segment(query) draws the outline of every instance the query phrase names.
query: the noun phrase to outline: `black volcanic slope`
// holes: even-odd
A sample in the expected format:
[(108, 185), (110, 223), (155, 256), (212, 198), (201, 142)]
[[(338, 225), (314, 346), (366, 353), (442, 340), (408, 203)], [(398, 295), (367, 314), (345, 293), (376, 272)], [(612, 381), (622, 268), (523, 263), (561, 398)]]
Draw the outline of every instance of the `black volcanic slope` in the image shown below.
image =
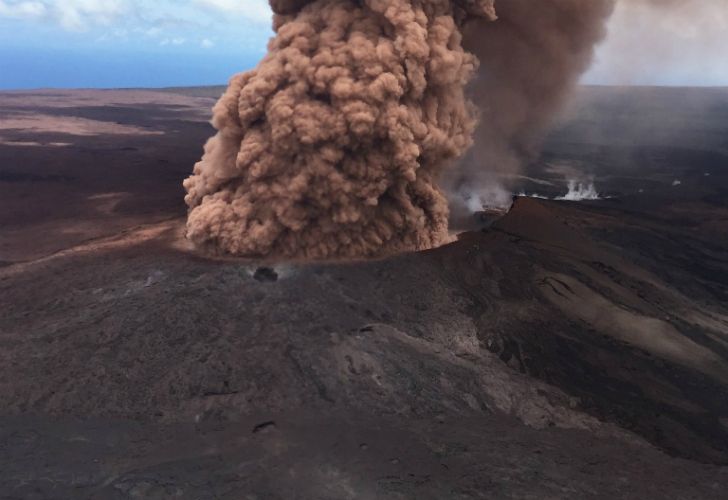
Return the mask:
[[(182, 222), (170, 200), (163, 218), (125, 218), (114, 232), (103, 222), (128, 213), (130, 201), (146, 200), (158, 183), (160, 192), (173, 194), (167, 170), (138, 187), (128, 184), (127, 204), (111, 204), (84, 228), (87, 242), (75, 237), (22, 260), (20, 249), (33, 247), (26, 237), (53, 227), (61, 235), (69, 220), (45, 218), (37, 206), (26, 224), (17, 218), (2, 247), (0, 273), (0, 498), (259, 498), (263, 499), (440, 498), (725, 498), (728, 478), (728, 251), (727, 165), (705, 154), (725, 154), (717, 138), (705, 144), (647, 141), (654, 163), (642, 174), (635, 164), (629, 174), (620, 137), (568, 132), (602, 105), (628, 98), (610, 89), (589, 89), (572, 116), (548, 142), (542, 165), (531, 166), (522, 188), (545, 187), (599, 149), (599, 167), (592, 166), (596, 182), (619, 197), (580, 203), (518, 198), (509, 213), (485, 230), (463, 234), (457, 242), (443, 248), (371, 262), (277, 264), (208, 259), (190, 252), (181, 237)], [(39, 203), (62, 196), (65, 183), (81, 183), (69, 195), (75, 211), (97, 192), (80, 163), (70, 172), (45, 165), (51, 146), (27, 146), (26, 156), (39, 155), (29, 174), (44, 178), (0, 180), (1, 189), (21, 183), (42, 184), (44, 189), (24, 191)], [(655, 90), (626, 104), (614, 120), (643, 103), (657, 115), (674, 97)], [(692, 91), (696, 101), (724, 102), (726, 95)], [(700, 125), (710, 131), (728, 123), (728, 112)], [(74, 180), (45, 181), (46, 176), (71, 174)], [(101, 148), (125, 144), (105, 138)]]

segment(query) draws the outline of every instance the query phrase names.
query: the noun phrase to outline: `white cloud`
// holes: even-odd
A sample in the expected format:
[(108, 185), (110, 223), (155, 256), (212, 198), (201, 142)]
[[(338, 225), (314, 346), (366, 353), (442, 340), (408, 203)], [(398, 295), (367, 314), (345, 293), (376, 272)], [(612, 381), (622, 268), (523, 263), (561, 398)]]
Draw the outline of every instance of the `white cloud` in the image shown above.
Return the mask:
[(258, 23), (270, 23), (272, 14), (267, 0), (194, 0), (194, 3), (203, 8), (214, 10), (227, 14), (232, 14), (239, 15), (251, 21)]
[(178, 46), (182, 45), (186, 43), (186, 39), (184, 38), (179, 37), (177, 38), (167, 38), (160, 41), (160, 45), (164, 46), (171, 45)]
[(163, 0), (152, 2), (145, 0), (0, 0), (0, 18), (33, 19), (51, 21), (70, 31), (85, 31), (97, 26), (107, 26), (117, 21), (148, 23), (155, 20), (185, 21), (199, 24), (201, 18), (224, 15), (226, 18), (262, 26), (270, 26), (271, 12), (267, 0)]
[(43, 17), (46, 13), (46, 6), (44, 3), (37, 1), (8, 2), (0, 0), (0, 17), (19, 18), (38, 18)]
[(52, 44), (74, 46), (87, 43), (122, 44), (128, 47), (139, 46), (174, 47), (185, 46), (189, 50), (218, 48), (222, 51), (240, 52), (256, 56), (265, 49), (266, 43), (271, 34), (271, 11), (267, 0), (0, 0), (0, 38), (32, 40), (38, 24), (56, 29), (44, 32)]
[(129, 10), (131, 1), (127, 0), (46, 0), (34, 1), (0, 0), (0, 17), (26, 19), (49, 20), (59, 24), (65, 29), (71, 31), (84, 31), (94, 25), (107, 25)]
[(126, 0), (64, 0), (62, 1), (51, 2), (53, 4), (53, 10), (60, 24), (66, 29), (72, 31), (84, 31), (95, 25), (110, 25), (114, 20), (128, 11), (130, 6)]

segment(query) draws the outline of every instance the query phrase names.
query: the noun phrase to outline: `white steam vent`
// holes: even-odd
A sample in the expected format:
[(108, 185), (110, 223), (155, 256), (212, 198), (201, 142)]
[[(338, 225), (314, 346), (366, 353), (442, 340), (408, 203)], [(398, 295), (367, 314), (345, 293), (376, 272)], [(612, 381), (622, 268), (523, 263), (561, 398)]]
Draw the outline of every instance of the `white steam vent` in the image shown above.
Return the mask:
[(597, 200), (601, 198), (597, 191), (593, 182), (586, 183), (573, 180), (569, 180), (568, 185), (568, 190), (567, 194), (556, 198), (557, 200), (574, 201)]
[(475, 213), (494, 209), (501, 210), (507, 210), (512, 205), (512, 193), (498, 184), (492, 184), (490, 185), (482, 186), (475, 190), (471, 190), (468, 188), (461, 188), (460, 195), (470, 212)]
[(516, 195), (519, 197), (525, 197), (539, 199), (549, 199), (549, 197), (538, 193), (528, 193), (524, 190), (522, 190)]

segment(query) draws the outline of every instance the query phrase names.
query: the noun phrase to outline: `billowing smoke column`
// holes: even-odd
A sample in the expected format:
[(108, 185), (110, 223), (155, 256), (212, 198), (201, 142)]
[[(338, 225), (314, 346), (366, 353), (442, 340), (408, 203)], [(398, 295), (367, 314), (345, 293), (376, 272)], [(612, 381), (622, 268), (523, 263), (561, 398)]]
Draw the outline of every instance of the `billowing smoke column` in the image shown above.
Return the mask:
[[(275, 34), (267, 55), (255, 70), (236, 76), (214, 111), (213, 124), (220, 132), (206, 144), (205, 155), (185, 184), (189, 208), (188, 236), (196, 245), (232, 255), (317, 258), (366, 257), (433, 247), (449, 241), (447, 200), (438, 183), (451, 165), (449, 183), (488, 183), (485, 173), (512, 171), (533, 149), (550, 118), (591, 58), (594, 44), (603, 36), (603, 26), (613, 7), (613, 0), (495, 0), (447, 0), (272, 0)], [(455, 163), (471, 146), (479, 114), (481, 122), (476, 136), (478, 145), (464, 162)], [(468, 94), (478, 103), (479, 111), (469, 101)]]
[(496, 185), (519, 173), (521, 166), (537, 155), (544, 134), (583, 73), (591, 64), (595, 45), (606, 35), (606, 25), (615, 5), (615, 0), (496, 0), (498, 21), (493, 23), (471, 22), (464, 29), (464, 47), (476, 54), (481, 63), (479, 73), (470, 88), (471, 98), (477, 103), (481, 113), (474, 147), (448, 178), (449, 190), (462, 196), (476, 196), (486, 201)]
[(499, 159), (503, 146), (519, 156), (532, 156), (542, 135), (582, 74), (591, 64), (595, 45), (606, 35), (606, 23), (614, 7), (614, 0), (499, 0), (497, 4), (499, 21), (489, 26), (470, 25), (466, 35), (466, 46), (476, 54), (482, 63), (482, 69), (472, 95), (484, 112), (476, 140), (478, 157)]
[(312, 2), (272, 0), (276, 35), (269, 45), (269, 52), (255, 70), (234, 77), (214, 111), (213, 124), (220, 132), (206, 144), (205, 155), (185, 184), (189, 208), (187, 235), (196, 244), (234, 255), (314, 258), (375, 256), (400, 251), (430, 248), (448, 241), (448, 203), (437, 182), (443, 168), (469, 149), (476, 124), (474, 111), (463, 90), (477, 69), (477, 58), (463, 50), (460, 26), (470, 18), (494, 19), (493, 0), (317, 0)]

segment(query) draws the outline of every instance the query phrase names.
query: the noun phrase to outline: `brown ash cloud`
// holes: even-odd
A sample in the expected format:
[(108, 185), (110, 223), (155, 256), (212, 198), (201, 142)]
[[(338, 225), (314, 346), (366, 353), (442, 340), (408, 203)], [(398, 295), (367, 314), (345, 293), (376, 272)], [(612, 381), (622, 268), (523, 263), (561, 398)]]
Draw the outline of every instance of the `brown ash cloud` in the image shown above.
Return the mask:
[(194, 175), (185, 181), (189, 210), (187, 235), (195, 244), (233, 255), (312, 258), (371, 257), (394, 252), (430, 248), (448, 241), (448, 203), (437, 183), (443, 169), (469, 149), (476, 124), (475, 113), (463, 90), (477, 69), (477, 58), (463, 49), (460, 25), (470, 17), (492, 17), (491, 1), (397, 0), (318, 0), (313, 2), (273, 0), (275, 34), (268, 53), (255, 70), (235, 76), (214, 111), (213, 123), (219, 133), (206, 144), (204, 158), (195, 166)]
[[(591, 64), (596, 46), (606, 35), (606, 24), (615, 6), (615, 0), (497, 0), (495, 5), (499, 19), (495, 23), (469, 22), (464, 30), (464, 47), (477, 56), (480, 62), (480, 70), (469, 89), (469, 95), (479, 108), (479, 125), (475, 135), (475, 145), (448, 177), (448, 190), (459, 195), (474, 196), (484, 192), (483, 201), (487, 201), (488, 194), (520, 173), (522, 166), (537, 157), (544, 136), (581, 77)], [(459, 197), (454, 195), (451, 200), (457, 204)]]
[[(591, 60), (593, 47), (604, 36), (604, 24), (614, 6), (610, 0), (334, 0), (272, 0), (275, 33), (266, 56), (254, 70), (235, 76), (214, 110), (213, 124), (219, 132), (205, 145), (205, 154), (185, 183), (188, 207), (188, 236), (196, 245), (229, 255), (283, 258), (362, 258), (435, 247), (450, 241), (445, 180), (476, 185), (485, 183), (489, 174), (513, 170), (535, 150), (548, 123)], [(477, 144), (465, 161), (458, 161), (471, 147), (475, 136)]]

